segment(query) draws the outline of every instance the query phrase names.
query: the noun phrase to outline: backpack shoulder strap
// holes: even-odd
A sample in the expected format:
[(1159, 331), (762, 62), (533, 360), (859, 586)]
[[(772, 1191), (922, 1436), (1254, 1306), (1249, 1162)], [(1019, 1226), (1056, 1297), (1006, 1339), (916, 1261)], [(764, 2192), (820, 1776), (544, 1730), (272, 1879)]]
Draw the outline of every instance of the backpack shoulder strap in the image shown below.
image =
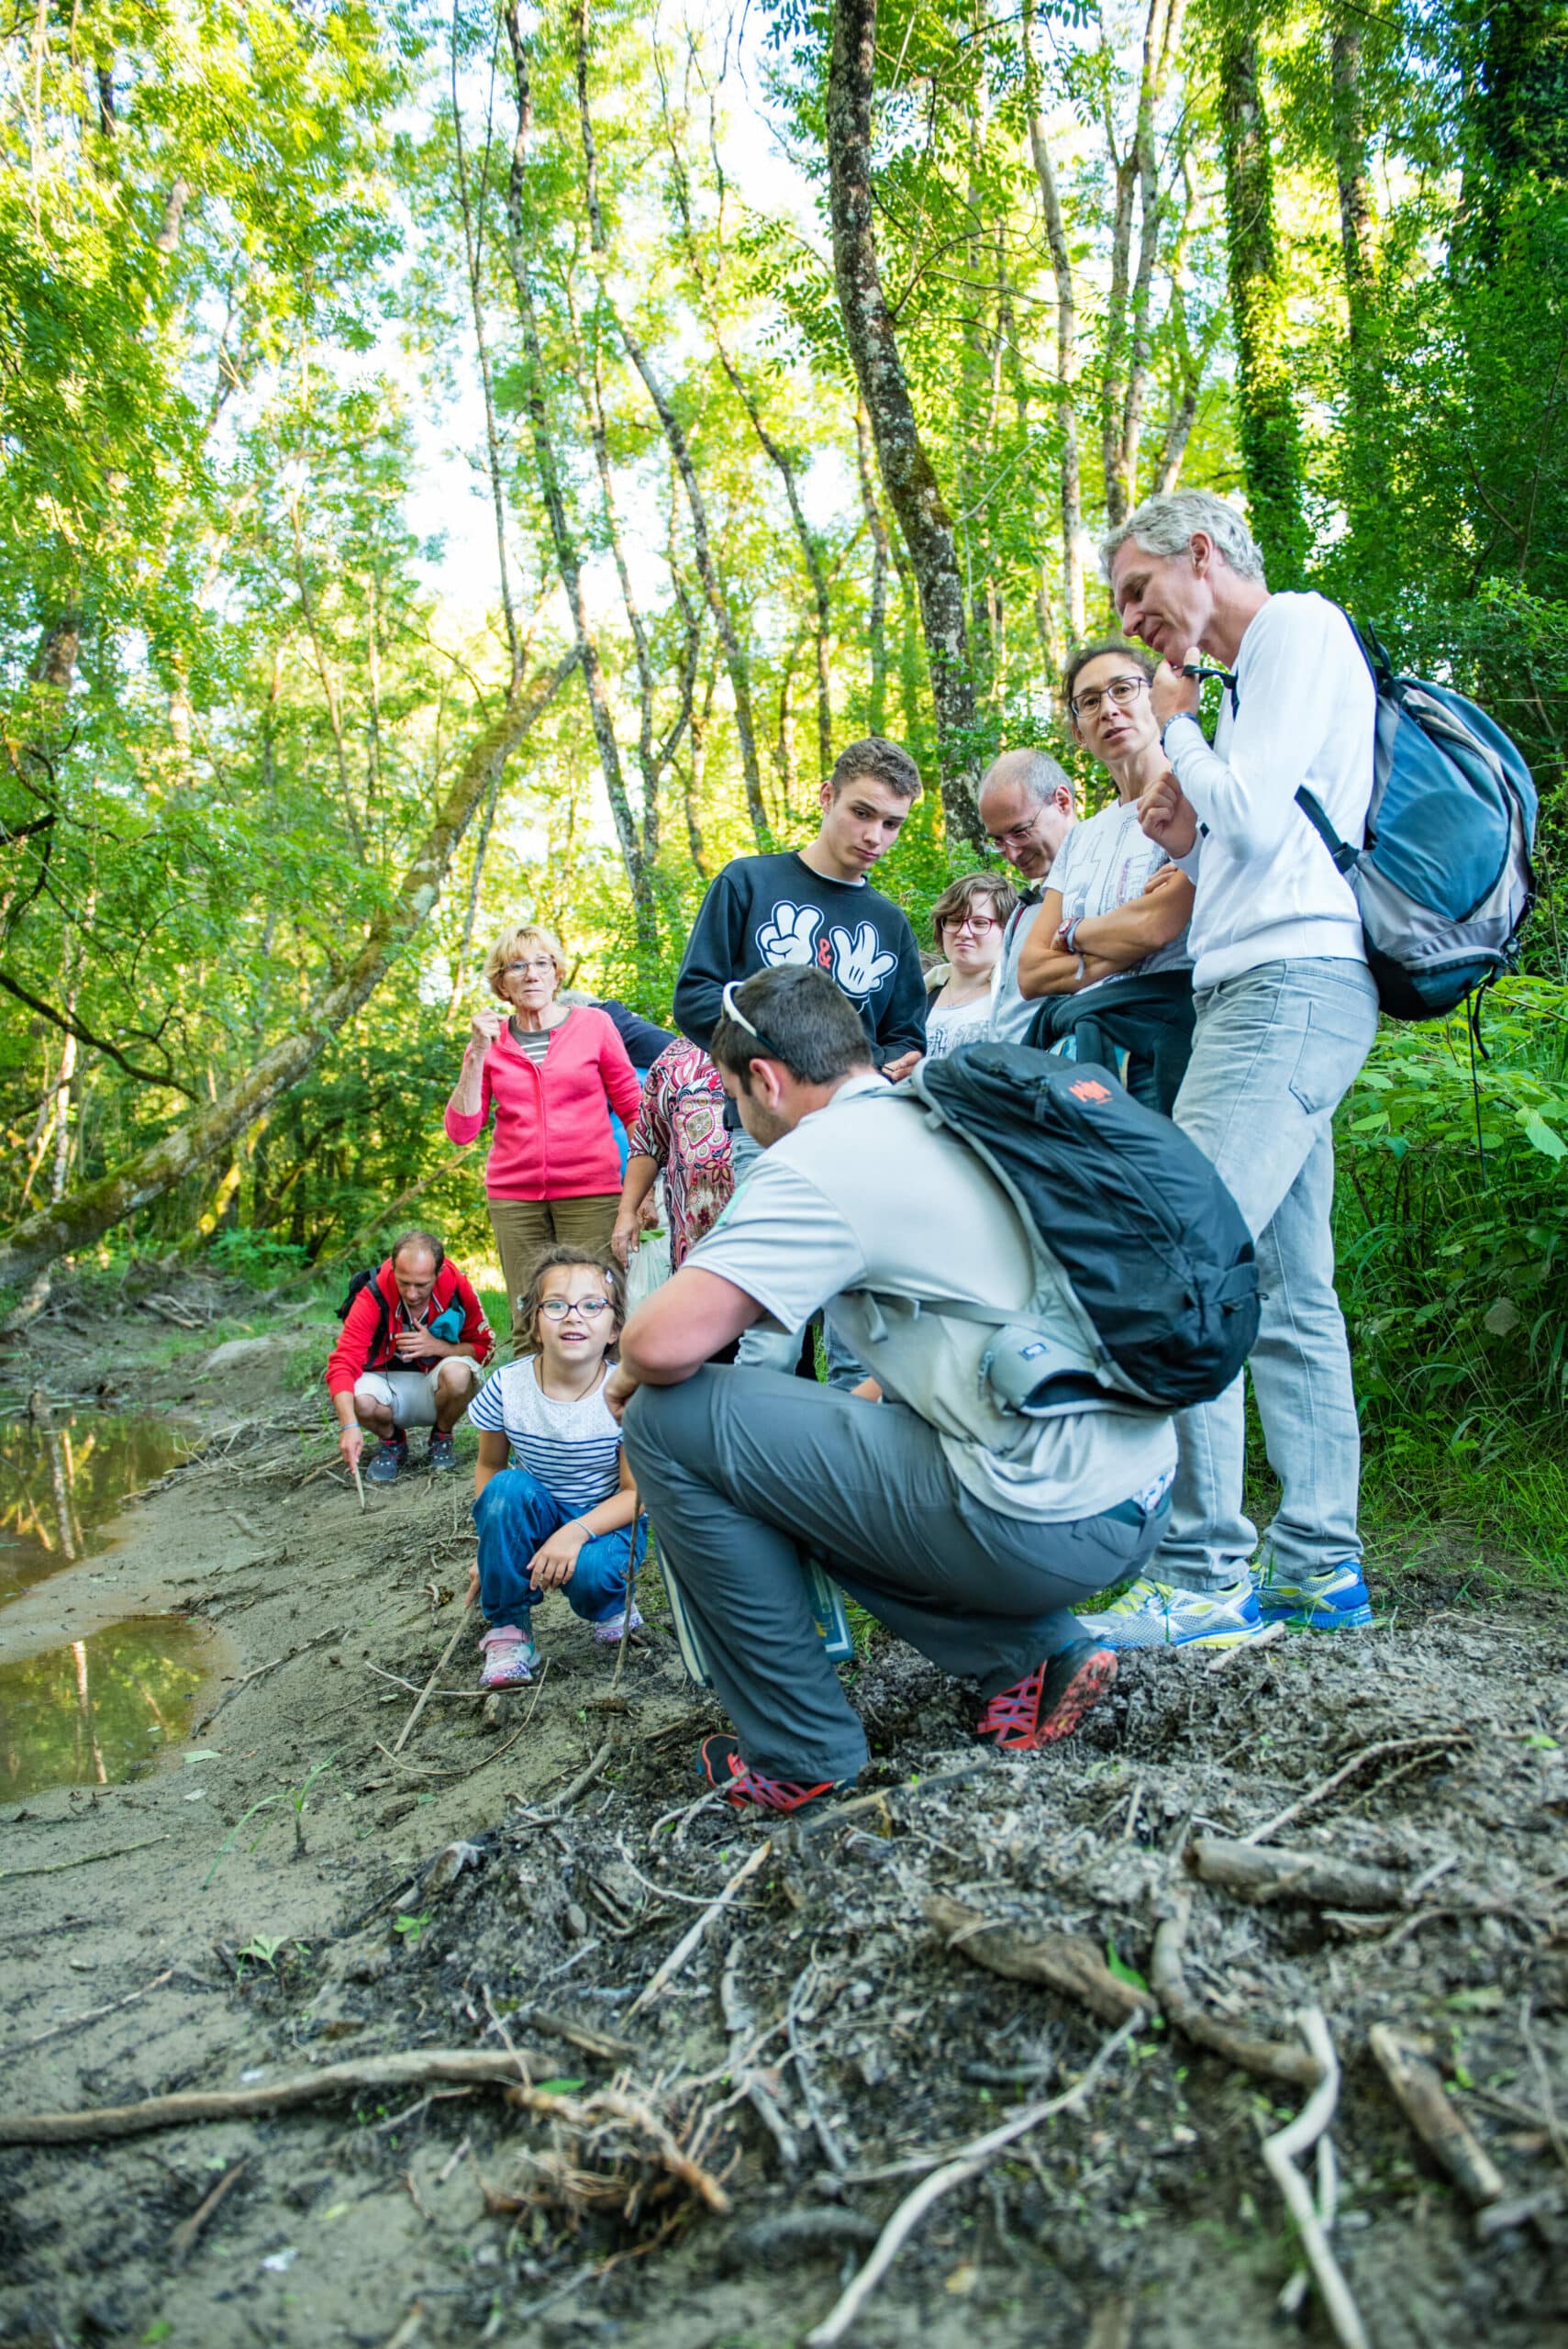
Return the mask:
[(1295, 801), (1325, 845), (1336, 868), (1342, 875), (1349, 877), (1359, 863), (1361, 853), (1340, 838), (1318, 797), (1304, 785), (1295, 793)]

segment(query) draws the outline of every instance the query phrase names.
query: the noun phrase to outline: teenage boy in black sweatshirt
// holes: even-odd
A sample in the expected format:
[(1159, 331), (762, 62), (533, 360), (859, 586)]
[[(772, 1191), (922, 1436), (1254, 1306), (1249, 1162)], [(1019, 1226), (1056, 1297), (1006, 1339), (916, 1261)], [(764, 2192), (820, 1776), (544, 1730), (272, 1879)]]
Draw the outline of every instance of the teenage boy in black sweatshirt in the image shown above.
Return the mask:
[(822, 818), (817, 837), (801, 851), (736, 858), (710, 884), (693, 929), (673, 993), (678, 1025), (705, 1052), (723, 1010), (723, 987), (773, 966), (811, 964), (829, 975), (860, 1012), (878, 1064), (892, 1080), (904, 1075), (924, 1052), (927, 996), (915, 937), (905, 915), (865, 879), (870, 870), (892, 847), (922, 785), (915, 762), (900, 746), (874, 735), (851, 743), (840, 755), (821, 790)]

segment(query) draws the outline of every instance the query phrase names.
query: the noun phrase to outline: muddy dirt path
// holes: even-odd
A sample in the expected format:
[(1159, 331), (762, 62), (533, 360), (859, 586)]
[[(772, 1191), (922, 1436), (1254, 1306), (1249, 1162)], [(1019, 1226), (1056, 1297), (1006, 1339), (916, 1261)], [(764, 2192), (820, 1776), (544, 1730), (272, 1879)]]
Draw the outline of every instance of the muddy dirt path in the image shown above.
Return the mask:
[[(283, 2344), (657, 2340), (662, 2349), (773, 2349), (820, 2323), (896, 2205), (939, 2162), (1033, 2103), (1067, 2098), (932, 2206), (845, 2338), (1155, 2349), (1334, 2338), (1316, 2289), (1281, 2319), (1300, 2254), (1259, 2144), (1310, 2092), (1244, 2068), (1160, 2015), (1150, 1978), (1158, 1923), (1191, 1894), (1183, 1981), (1201, 2022), (1304, 2054), (1296, 2013), (1320, 2009), (1344, 2074), (1333, 2125), (1340, 2177), (1333, 2246), (1374, 2349), (1519, 2348), (1562, 2337), (1568, 2296), (1568, 1607), (1537, 1594), (1478, 1600), (1461, 1573), (1384, 1571), (1393, 1619), (1362, 1639), (1130, 1663), (1111, 1701), (1062, 1754), (974, 1770), (960, 1692), (916, 1657), (880, 1644), (851, 1669), (876, 1755), (863, 1809), (770, 1844), (695, 1799), (689, 1749), (714, 1718), (657, 1619), (621, 1678), (562, 1605), (547, 1620), (543, 1686), (481, 1706), (473, 1622), (405, 1745), (397, 1736), (462, 1617), (468, 1480), (414, 1475), (360, 1508), (321, 1464), (317, 1327), (254, 1346), (211, 1372), (134, 1313), (96, 1333), (70, 1313), (38, 1326), (16, 1378), (180, 1411), (209, 1432), (208, 1449), (126, 1516), (106, 1595), (183, 1609), (213, 1641), (188, 1734), (153, 1774), (124, 1787), (34, 1795), (0, 1814), (0, 1960), (6, 1986), (0, 2119), (241, 2088), (394, 2055), (517, 2053), (518, 2095), (447, 2076), (352, 2088), (300, 2109), (76, 2144), (0, 2147), (0, 2342)], [(1498, 2177), (1479, 2211), (1413, 2135), (1367, 2043), (1380, 2020), (1427, 2057)], [(1189, 1866), (1311, 1798), (1262, 1844), (1340, 1873), (1253, 1898)], [(752, 1874), (665, 1983), (656, 1974), (749, 1858)]]

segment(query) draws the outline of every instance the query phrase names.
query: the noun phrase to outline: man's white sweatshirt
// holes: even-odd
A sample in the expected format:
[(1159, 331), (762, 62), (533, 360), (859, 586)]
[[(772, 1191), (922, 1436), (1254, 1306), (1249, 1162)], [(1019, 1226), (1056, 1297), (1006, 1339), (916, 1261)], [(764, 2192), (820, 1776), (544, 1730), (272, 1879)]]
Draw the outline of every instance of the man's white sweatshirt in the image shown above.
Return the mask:
[(1196, 889), (1189, 932), (1195, 989), (1204, 989), (1273, 961), (1310, 957), (1366, 961), (1355, 896), (1294, 797), (1303, 784), (1318, 798), (1340, 839), (1362, 845), (1373, 774), (1375, 697), (1370, 674), (1343, 612), (1318, 594), (1273, 595), (1246, 629), (1240, 650), (1235, 696), (1227, 692), (1212, 750), (1193, 718), (1172, 720), (1164, 733), (1166, 756), (1201, 825), (1197, 846), (1179, 862)]

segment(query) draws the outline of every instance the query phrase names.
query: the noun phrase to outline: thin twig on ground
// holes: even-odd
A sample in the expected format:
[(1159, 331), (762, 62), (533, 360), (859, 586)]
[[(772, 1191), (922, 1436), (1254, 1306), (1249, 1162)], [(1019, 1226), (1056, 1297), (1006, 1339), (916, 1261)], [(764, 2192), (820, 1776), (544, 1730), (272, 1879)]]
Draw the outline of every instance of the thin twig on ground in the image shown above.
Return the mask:
[(465, 1601), (458, 1622), (425, 1687), (391, 1750), (391, 1754), (394, 1759), (401, 1753), (408, 1737), (423, 1712), (466, 1627), (473, 1606), (473, 1599)]
[(168, 1834), (160, 1834), (112, 1850), (80, 1855), (69, 1859), (21, 1868), (0, 1868), (0, 1881), (11, 1882), (24, 1878), (55, 1874), (80, 1866), (115, 1859), (139, 1852), (171, 1840)]
[(590, 1761), (570, 1783), (566, 1788), (554, 1801), (551, 1807), (556, 1817), (570, 1809), (597, 1778), (607, 1765), (614, 1749), (613, 1740), (607, 1738), (599, 1747)]
[(1289, 1628), (1284, 1621), (1279, 1620), (1268, 1625), (1259, 1636), (1221, 1653), (1207, 1664), (1206, 1671), (1210, 1677), (1229, 1670), (1238, 1658), (1256, 1653), (1284, 1639)]
[(321, 2067), (311, 2073), (286, 2076), (273, 2083), (229, 2091), (190, 2091), (149, 2099), (132, 2105), (56, 2113), (0, 2117), (0, 2144), (73, 2143), (124, 2137), (198, 2122), (239, 2119), (290, 2109), (346, 2094), (393, 2091), (436, 2079), (469, 2085), (510, 2084), (517, 2076), (512, 2056), (484, 2050), (421, 2049)]
[(662, 1994), (743, 1885), (775, 1854), (773, 1842), (762, 1841), (664, 1960), (628, 2009), (624, 2020), (628, 2023)]
[[(1304, 2177), (1295, 2165), (1296, 2157), (1326, 2138), (1339, 2101), (1340, 2068), (1327, 2022), (1320, 2009), (1305, 2009), (1297, 2019), (1308, 2050), (1321, 2068), (1321, 2079), (1305, 2106), (1291, 2122), (1262, 2143), (1262, 2157), (1288, 2208), (1340, 2349), (1369, 2349), (1367, 2335), (1352, 2297), (1329, 2243), (1325, 2220), (1332, 2218), (1331, 2207), (1321, 2212)], [(1330, 2155), (1319, 2154), (1319, 2175), (1325, 2206), (1329, 2204), (1336, 2174)]]
[(1000, 2126), (967, 2146), (906, 2197), (885, 2224), (873, 2252), (821, 2324), (806, 2335), (806, 2349), (831, 2349), (843, 2336), (929, 2209), (941, 2198), (978, 2175), (993, 2156), (1055, 2115), (1082, 2105), (1122, 2046), (1144, 2024), (1147, 2011), (1141, 2005), (1104, 2044), (1085, 2070), (1069, 2088), (1054, 2098), (1028, 2106)]
[(139, 2001), (165, 1985), (171, 1980), (176, 1969), (172, 1966), (142, 1988), (100, 2008), (68, 2019), (8, 2048), (0, 2049), (0, 2064), (12, 2054), (34, 2049), (77, 2028), (91, 2024)]
[(217, 2183), (193, 2213), (174, 2230), (170, 2239), (169, 2253), (172, 2261), (178, 2264), (189, 2255), (202, 2230), (249, 2166), (249, 2155), (235, 2163)]
[(1440, 2076), (1388, 2024), (1378, 2022), (1369, 2028), (1367, 2044), (1414, 2132), (1474, 2209), (1480, 2209), (1502, 2198), (1506, 2183), (1485, 2150), (1450, 2099)]
[(1470, 1732), (1461, 1727), (1409, 1738), (1380, 1741), (1358, 1752), (1332, 1774), (1275, 1816), (1240, 1839), (1251, 1845), (1269, 1842), (1276, 1832), (1320, 1803), (1369, 1763), (1396, 1754), (1407, 1754), (1425, 1750), (1435, 1752), (1455, 1743), (1470, 1744), (1474, 1742)]

